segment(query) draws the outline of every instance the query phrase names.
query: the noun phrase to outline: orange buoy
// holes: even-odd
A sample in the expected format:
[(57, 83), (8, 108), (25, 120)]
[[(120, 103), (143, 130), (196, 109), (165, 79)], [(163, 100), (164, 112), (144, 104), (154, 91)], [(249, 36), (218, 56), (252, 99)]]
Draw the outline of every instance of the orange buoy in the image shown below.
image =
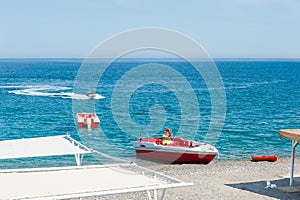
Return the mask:
[(268, 155), (270, 156), (264, 155), (259, 155), (257, 156), (251, 156), (251, 161), (257, 162), (260, 161), (266, 161), (273, 162), (277, 161), (277, 156), (275, 155)]

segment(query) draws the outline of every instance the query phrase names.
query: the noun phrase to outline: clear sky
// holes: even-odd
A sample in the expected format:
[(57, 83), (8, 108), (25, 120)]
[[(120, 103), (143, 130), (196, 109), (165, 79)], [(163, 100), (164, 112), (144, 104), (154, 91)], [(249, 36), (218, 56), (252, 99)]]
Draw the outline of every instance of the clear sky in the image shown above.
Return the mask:
[(85, 57), (97, 45), (104, 40), (118, 33), (137, 28), (148, 27), (159, 27), (172, 29), (190, 36), (205, 48), (212, 57), (271, 58), (275, 57), (284, 58), (300, 58), (300, 0), (189, 0), (185, 1), (179, 0), (4, 0), (0, 0), (0, 57), (4, 58), (13, 57), (63, 57)]

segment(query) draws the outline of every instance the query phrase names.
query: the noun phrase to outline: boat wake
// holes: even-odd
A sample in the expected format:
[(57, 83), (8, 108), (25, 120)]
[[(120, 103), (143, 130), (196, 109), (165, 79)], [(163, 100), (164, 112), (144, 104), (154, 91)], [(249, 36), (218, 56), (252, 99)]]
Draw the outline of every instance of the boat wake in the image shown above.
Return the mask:
[[(91, 97), (90, 97), (85, 94), (77, 94), (69, 91), (73, 88), (68, 87), (56, 86), (42, 85), (44, 86), (0, 86), (0, 88), (14, 88), (14, 90), (9, 91), (9, 93), (19, 95), (35, 96), (46, 97), (66, 98), (73, 99), (82, 100), (86, 100), (91, 99)], [(95, 94), (93, 98), (92, 99), (96, 100), (105, 98), (105, 97), (99, 94)]]
[[(105, 97), (99, 94), (94, 94), (94, 97), (92, 98), (84, 94), (82, 94), (70, 93), (70, 98), (80, 100), (82, 100), (95, 99), (95, 100), (104, 99)], [(68, 98), (67, 96), (66, 98)]]

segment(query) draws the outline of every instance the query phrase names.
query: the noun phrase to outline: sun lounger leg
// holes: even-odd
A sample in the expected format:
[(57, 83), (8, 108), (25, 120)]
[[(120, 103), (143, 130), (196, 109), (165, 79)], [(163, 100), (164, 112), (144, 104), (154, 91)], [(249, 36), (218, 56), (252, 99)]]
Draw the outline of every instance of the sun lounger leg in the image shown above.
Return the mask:
[(151, 194), (149, 190), (147, 190), (148, 200), (152, 200)]
[(292, 141), (292, 148), (291, 161), (290, 176), (290, 186), (294, 185), (293, 184), (294, 172), (294, 167), (295, 153), (295, 149), (298, 143), (297, 141)]
[[(157, 190), (153, 190), (153, 200), (158, 200), (158, 195)], [(148, 200), (152, 200), (151, 192), (148, 190), (147, 189)], [(163, 200), (164, 197), (160, 198)], [(163, 197), (164, 195), (165, 191), (164, 193), (163, 191)]]
[(154, 200), (157, 200), (157, 190), (154, 190)]
[(163, 189), (162, 193), (161, 200), (164, 200), (165, 194), (166, 193), (166, 189)]
[(75, 158), (77, 166), (81, 166), (82, 164), (82, 159), (83, 161), (84, 154), (75, 154)]

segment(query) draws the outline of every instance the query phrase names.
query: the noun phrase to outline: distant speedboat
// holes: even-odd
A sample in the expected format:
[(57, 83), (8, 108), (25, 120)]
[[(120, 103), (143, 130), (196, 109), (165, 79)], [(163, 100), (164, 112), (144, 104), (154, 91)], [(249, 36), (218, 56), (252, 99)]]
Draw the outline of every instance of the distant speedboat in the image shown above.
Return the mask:
[(81, 128), (86, 128), (90, 129), (99, 127), (99, 125), (100, 121), (98, 116), (94, 113), (77, 113), (77, 117), (78, 127)]
[(218, 150), (213, 146), (209, 144), (194, 141), (190, 140), (186, 140), (179, 138), (169, 138), (166, 142), (164, 138), (149, 138), (147, 139), (142, 139), (132, 142), (132, 143), (136, 150), (136, 157), (142, 159), (156, 161), (172, 163), (188, 163), (203, 164), (207, 164), (211, 162), (215, 157), (218, 153)]
[(95, 98), (95, 95), (92, 91), (88, 91), (88, 93), (86, 95), (91, 98)]

